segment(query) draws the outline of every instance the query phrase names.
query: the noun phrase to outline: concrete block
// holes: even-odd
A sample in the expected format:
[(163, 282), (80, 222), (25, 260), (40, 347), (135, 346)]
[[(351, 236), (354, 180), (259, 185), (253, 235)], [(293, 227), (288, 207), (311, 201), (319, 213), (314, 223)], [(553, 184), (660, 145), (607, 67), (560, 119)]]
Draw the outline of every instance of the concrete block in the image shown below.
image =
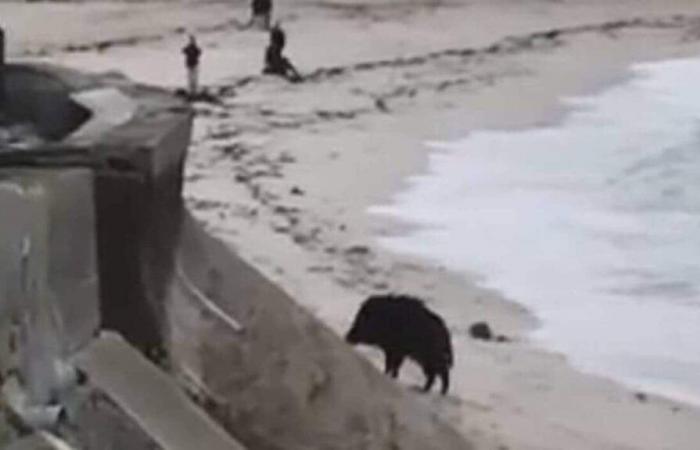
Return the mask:
[(31, 401), (42, 402), (50, 399), (58, 381), (58, 362), (68, 354), (86, 344), (96, 332), (100, 325), (94, 226), (94, 215), (92, 207), (92, 175), (87, 169), (34, 170), (17, 168), (0, 170), (0, 210), (13, 212), (0, 222), (0, 376), (13, 368), (20, 370), (25, 380)]
[(57, 431), (69, 442), (78, 449), (89, 450), (102, 450), (106, 449), (123, 450), (164, 450), (139, 424), (131, 415), (112, 400), (104, 391), (88, 384), (74, 393), (73, 397), (67, 407), (68, 415), (68, 420), (60, 425)]
[(29, 245), (29, 260), (25, 262), (34, 274), (30, 277), (35, 283), (46, 284), (36, 288), (48, 296), (41, 300), (57, 310), (63, 339), (61, 345), (62, 351), (68, 353), (87, 343), (99, 327), (99, 311), (95, 224), (93, 201), (92, 173), (85, 169), (0, 169), (0, 209), (14, 212), (0, 223), (0, 278), (4, 287), (0, 308), (9, 307), (13, 299), (21, 299), (22, 245)]
[[(118, 331), (145, 353), (162, 348), (163, 306), (167, 286), (173, 274), (173, 250), (178, 239), (182, 208), (181, 188), (185, 158), (189, 142), (193, 114), (187, 104), (162, 90), (135, 84), (119, 76), (90, 76), (58, 67), (41, 65), (8, 65), (6, 72), (9, 95), (7, 111), (14, 120), (33, 122), (42, 136), (53, 141), (37, 148), (0, 152), (0, 166), (65, 167), (77, 165), (93, 169), (95, 192), (92, 202), (95, 211), (102, 319), (105, 327)], [(77, 273), (63, 274), (50, 282), (60, 291), (64, 274), (74, 278)]]
[(74, 450), (74, 448), (62, 440), (46, 432), (38, 432), (14, 442), (2, 450)]
[(161, 448), (169, 450), (190, 450), (200, 448), (210, 450), (243, 450), (243, 446), (238, 443), (189, 400), (171, 378), (154, 366), (117, 334), (106, 332), (86, 349), (76, 356), (75, 363), (87, 374), (89, 383), (103, 391), (141, 427)]
[(66, 354), (70, 354), (86, 344), (96, 333), (100, 324), (99, 295), (99, 286), (97, 266), (97, 237), (95, 231), (95, 212), (93, 206), (94, 197), (92, 173), (86, 169), (67, 169), (50, 171), (44, 175), (47, 185), (46, 193), (48, 202), (48, 264), (47, 283), (63, 322), (64, 345), (62, 349)]

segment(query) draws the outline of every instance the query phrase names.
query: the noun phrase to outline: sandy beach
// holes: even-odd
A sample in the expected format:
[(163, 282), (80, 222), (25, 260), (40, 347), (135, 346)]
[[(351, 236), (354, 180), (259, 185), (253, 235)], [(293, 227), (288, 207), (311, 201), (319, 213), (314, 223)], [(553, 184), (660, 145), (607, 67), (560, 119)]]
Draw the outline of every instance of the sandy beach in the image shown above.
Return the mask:
[[(368, 2), (336, 1), (316, 2), (278, 1), (276, 16), (288, 31), (288, 54), (307, 79), (299, 85), (259, 75), (267, 35), (240, 27), (249, 17), (246, 3), (160, 3), (0, 4), (0, 16), (8, 34), (9, 58), (62, 64), (89, 71), (120, 71), (139, 81), (175, 89), (185, 83), (180, 51), (188, 32), (195, 32), (203, 45), (202, 80), (214, 101), (195, 103), (197, 118), (187, 169), (186, 202), (198, 220), (339, 334), (346, 332), (357, 306), (371, 292), (405, 292), (420, 296), (445, 317), (453, 335), (456, 359), (450, 396), (414, 394), (457, 429), (490, 449), (695, 449), (700, 441), (700, 409), (574, 370), (563, 356), (531, 345), (527, 334), (537, 326), (537, 319), (513, 300), (479, 287), (479, 278), (452, 274), (438, 264), (381, 250), (375, 239), (407, 232), (409, 226), (368, 214), (369, 207), (389, 202), (407, 184), (407, 177), (425, 171), (430, 151), (424, 142), (465, 137), (473, 130), (522, 128), (557, 122), (565, 112), (560, 98), (590, 93), (627, 77), (630, 64), (700, 55), (700, 4), (691, 0), (634, 0), (488, 1), (484, 0)], [(506, 343), (480, 343), (469, 338), (468, 326), (483, 319), (512, 340)], [(411, 390), (423, 380), (418, 368), (405, 366), (400, 382)], [(382, 363), (379, 352), (359, 349), (378, 364)], [(45, 27), (54, 21), (64, 27)]]

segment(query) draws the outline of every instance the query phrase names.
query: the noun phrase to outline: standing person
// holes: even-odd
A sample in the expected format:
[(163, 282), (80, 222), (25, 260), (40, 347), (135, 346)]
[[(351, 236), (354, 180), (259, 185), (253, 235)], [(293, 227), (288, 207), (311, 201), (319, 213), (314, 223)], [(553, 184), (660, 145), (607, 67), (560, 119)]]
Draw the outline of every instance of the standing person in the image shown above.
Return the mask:
[(251, 19), (250, 26), (254, 25), (261, 29), (268, 30), (270, 27), (272, 8), (272, 0), (252, 0), (251, 5), (252, 14)]
[(302, 77), (290, 61), (286, 58), (282, 54), (286, 41), (286, 36), (283, 30), (277, 24), (270, 32), (270, 42), (266, 50), (265, 57), (265, 65), (262, 73), (266, 74), (279, 75), (293, 82), (298, 82), (302, 81)]
[(194, 36), (190, 35), (188, 45), (183, 48), (182, 51), (185, 56), (185, 63), (187, 71), (188, 81), (188, 92), (191, 97), (195, 96), (198, 90), (199, 66), (199, 62), (202, 52), (196, 41)]

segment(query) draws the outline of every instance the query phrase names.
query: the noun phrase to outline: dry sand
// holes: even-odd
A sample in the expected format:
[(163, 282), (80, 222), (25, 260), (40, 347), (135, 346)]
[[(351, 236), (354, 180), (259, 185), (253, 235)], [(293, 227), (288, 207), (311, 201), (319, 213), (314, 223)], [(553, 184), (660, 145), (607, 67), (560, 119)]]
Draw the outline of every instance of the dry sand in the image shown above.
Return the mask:
[[(121, 70), (140, 81), (174, 87), (184, 80), (180, 50), (185, 29), (196, 30), (205, 48), (202, 79), (219, 102), (197, 104), (198, 118), (187, 173), (186, 198), (191, 209), (206, 226), (340, 334), (345, 331), (359, 302), (370, 292), (399, 291), (421, 295), (446, 318), (453, 332), (457, 359), (451, 396), (415, 395), (466, 434), (482, 436), (492, 449), (696, 449), (700, 440), (700, 411), (653, 395), (639, 396), (635, 390), (572, 370), (564, 357), (528, 345), (528, 333), (537, 321), (519, 306), (477, 286), (478, 279), (452, 275), (434, 264), (384, 252), (375, 244), (374, 237), (405, 231), (405, 225), (372, 218), (365, 213), (369, 206), (388, 201), (408, 176), (424, 170), (427, 158), (426, 140), (462, 137), (474, 129), (524, 127), (557, 120), (563, 112), (557, 100), (562, 96), (587, 93), (624, 77), (629, 63), (700, 54), (700, 3), (691, 0), (459, 1), (279, 2), (278, 13), (289, 33), (289, 55), (310, 80), (298, 85), (258, 76), (266, 35), (238, 29), (248, 14), (243, 3), (57, 4), (0, 4), (0, 15), (8, 30), (11, 57), (56, 62), (88, 70)], [(469, 324), (484, 319), (515, 341), (505, 344), (476, 343), (466, 336)], [(401, 381), (409, 390), (422, 380), (416, 368), (404, 368)], [(378, 363), (378, 352), (361, 350)]]

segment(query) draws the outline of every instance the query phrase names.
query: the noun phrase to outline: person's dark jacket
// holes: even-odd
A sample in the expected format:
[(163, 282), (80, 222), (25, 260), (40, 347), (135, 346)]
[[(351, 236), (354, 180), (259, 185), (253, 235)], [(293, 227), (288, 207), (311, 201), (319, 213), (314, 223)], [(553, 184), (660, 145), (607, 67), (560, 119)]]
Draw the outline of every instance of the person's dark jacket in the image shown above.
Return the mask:
[(196, 44), (191, 42), (183, 50), (184, 55), (185, 53), (186, 65), (189, 68), (193, 68), (198, 66), (201, 54), (201, 50)]
[(264, 73), (286, 76), (291, 64), (282, 54), (280, 48), (272, 45), (267, 47), (265, 58), (265, 64)]

